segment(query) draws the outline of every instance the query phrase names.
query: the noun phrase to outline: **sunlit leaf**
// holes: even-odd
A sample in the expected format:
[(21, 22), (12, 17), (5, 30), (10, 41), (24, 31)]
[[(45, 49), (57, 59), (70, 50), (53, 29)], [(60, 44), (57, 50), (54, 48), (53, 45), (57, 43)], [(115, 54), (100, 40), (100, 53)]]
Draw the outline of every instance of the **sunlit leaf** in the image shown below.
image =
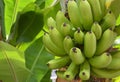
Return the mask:
[(11, 33), (10, 32), (11, 27), (14, 23), (16, 19), (16, 17), (18, 13), (18, 12), (22, 11), (23, 8), (28, 4), (35, 1), (36, 0), (28, 0), (30, 1), (26, 0), (4, 0), (5, 6), (5, 14), (4, 12), (5, 18), (5, 26), (7, 34)]
[(10, 44), (15, 45), (16, 45), (23, 42), (29, 42), (33, 40), (40, 31), (41, 31), (44, 24), (43, 19), (43, 14), (41, 13), (39, 8), (36, 4), (32, 3), (27, 6), (25, 8), (21, 14), (20, 13), (20, 17), (18, 14), (18, 18), (16, 22), (13, 26), (11, 30), (10, 37), (9, 35), (8, 41)]
[(25, 68), (25, 64), (24, 53), (21, 52), (14, 47), (6, 43), (0, 41), (0, 80), (2, 80), (2, 82), (25, 82), (26, 80), (26, 79), (30, 73), (26, 67)]

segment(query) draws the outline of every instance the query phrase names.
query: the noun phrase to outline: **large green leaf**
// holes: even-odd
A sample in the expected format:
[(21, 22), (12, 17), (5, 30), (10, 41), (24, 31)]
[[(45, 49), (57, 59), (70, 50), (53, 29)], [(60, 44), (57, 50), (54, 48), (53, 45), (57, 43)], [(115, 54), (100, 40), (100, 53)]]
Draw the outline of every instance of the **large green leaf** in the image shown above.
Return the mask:
[(119, 16), (120, 12), (120, 0), (114, 0), (111, 4), (111, 6), (110, 7), (114, 14), (115, 14), (116, 18)]
[(11, 43), (9, 44), (16, 45), (23, 42), (28, 42), (32, 41), (35, 37), (41, 30), (44, 24), (43, 19), (43, 15), (39, 8), (36, 4), (32, 3), (28, 4), (30, 5), (27, 5), (20, 15), (20, 17), (18, 14), (18, 18), (17, 20), (13, 26), (11, 30), (10, 37), (9, 35), (8, 42)]
[(0, 80), (2, 80), (2, 82), (25, 82), (26, 80), (26, 79), (30, 73), (26, 67), (25, 68), (25, 64), (24, 53), (23, 53), (19, 51), (14, 47), (8, 44), (1, 41), (0, 42)]
[(47, 73), (48, 75), (47, 76), (49, 77), (46, 78), (46, 82), (49, 82), (50, 78), (50, 74), (48, 74), (48, 73), (50, 69), (48, 68), (46, 64), (49, 60), (53, 58), (53, 56), (47, 53), (45, 49), (44, 50), (44, 46), (42, 42), (42, 37), (38, 39), (34, 42), (34, 43), (29, 46), (25, 52), (26, 64), (27, 68), (29, 68), (31, 70), (32, 74), (30, 75), (29, 76), (27, 80), (27, 82), (43, 82), (40, 80), (43, 80), (44, 76), (46, 76)]
[(16, 19), (17, 13), (21, 11), (22, 11), (23, 8), (28, 4), (35, 1), (36, 0), (28, 0), (30, 1), (26, 0), (4, 0), (5, 6), (5, 25), (7, 34), (11, 33), (10, 32), (11, 27), (14, 23)]

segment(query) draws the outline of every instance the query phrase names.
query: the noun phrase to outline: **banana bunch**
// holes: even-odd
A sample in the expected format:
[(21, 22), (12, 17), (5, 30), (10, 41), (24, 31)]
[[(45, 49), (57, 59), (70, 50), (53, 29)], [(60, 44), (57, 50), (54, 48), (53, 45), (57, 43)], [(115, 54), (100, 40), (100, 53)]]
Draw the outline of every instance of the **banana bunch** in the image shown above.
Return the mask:
[[(119, 50), (113, 51), (108, 50), (114, 47), (114, 42), (117, 36), (117, 34), (114, 29), (115, 29), (115, 25), (116, 21), (115, 17), (112, 11), (110, 11), (109, 6), (106, 0), (79, 0), (73, 1), (75, 0), (69, 0), (67, 4), (67, 6), (68, 16), (66, 17), (64, 13), (62, 11), (58, 11), (55, 19), (51, 17), (48, 18), (47, 23), (48, 28), (48, 32), (45, 32), (43, 36), (43, 42), (45, 46), (45, 49), (51, 54), (55, 56), (57, 56), (57, 58), (50, 60), (47, 64), (47, 66), (51, 69), (59, 69), (56, 73), (59, 77), (68, 80), (73, 80), (76, 76), (83, 80), (89, 80), (91, 75), (102, 78), (113, 78), (119, 75), (120, 75), (120, 52)], [(64, 70), (60, 69), (64, 68)]]

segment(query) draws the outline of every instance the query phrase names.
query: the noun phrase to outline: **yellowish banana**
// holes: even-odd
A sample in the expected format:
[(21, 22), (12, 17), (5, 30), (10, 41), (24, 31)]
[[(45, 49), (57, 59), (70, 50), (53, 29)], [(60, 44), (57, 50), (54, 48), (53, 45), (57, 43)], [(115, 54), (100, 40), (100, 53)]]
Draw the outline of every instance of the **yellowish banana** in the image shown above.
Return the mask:
[(111, 54), (110, 54), (106, 52), (98, 56), (95, 56), (89, 59), (90, 64), (94, 67), (99, 68), (104, 68), (108, 66), (111, 62), (112, 61), (112, 57)]
[(102, 29), (100, 25), (99, 26), (98, 22), (94, 22), (91, 28), (91, 31), (93, 31), (95, 35), (97, 40), (99, 40), (101, 37), (102, 33)]
[[(52, 41), (48, 33), (45, 33), (43, 36), (43, 42), (46, 48), (48, 48), (51, 52), (55, 53), (56, 56), (65, 56), (66, 55), (66, 51), (65, 53), (64, 49), (57, 47)], [(54, 54), (53, 53), (53, 55), (54, 55)]]
[(90, 77), (90, 66), (88, 62), (89, 61), (85, 61), (81, 66), (80, 64), (80, 71), (79, 75), (80, 79), (84, 80), (88, 80)]
[(93, 22), (93, 17), (91, 7), (87, 0), (80, 0), (78, 4), (80, 13), (81, 21), (82, 25), (85, 30), (90, 30)]
[(89, 32), (87, 32), (84, 37), (84, 55), (89, 58), (93, 56), (95, 54), (96, 48), (96, 38), (95, 34), (91, 31)]
[(98, 21), (100, 21), (102, 17), (102, 13), (99, 0), (88, 0), (89, 4), (90, 3), (93, 15), (93, 17), (94, 21), (100, 22)]
[(82, 30), (81, 19), (81, 18), (79, 14), (80, 13), (79, 10), (77, 3), (73, 0), (69, 0), (67, 5), (68, 13), (70, 20), (74, 26), (78, 28), (79, 26)]
[(100, 40), (99, 40), (97, 44), (96, 53), (94, 54), (98, 55), (102, 54), (102, 53), (111, 47), (114, 42), (115, 38), (116, 40), (116, 36), (117, 34), (110, 29), (106, 29), (108, 30), (104, 31), (103, 35), (102, 35)]

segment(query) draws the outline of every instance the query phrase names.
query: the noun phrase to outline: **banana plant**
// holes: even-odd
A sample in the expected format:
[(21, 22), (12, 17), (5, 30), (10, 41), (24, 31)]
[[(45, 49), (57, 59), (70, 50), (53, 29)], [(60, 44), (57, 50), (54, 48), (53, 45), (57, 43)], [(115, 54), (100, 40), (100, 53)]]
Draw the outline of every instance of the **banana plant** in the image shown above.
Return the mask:
[[(66, 9), (65, 7), (66, 3), (68, 0), (24, 0), (0, 0), (0, 82), (51, 82), (50, 75), (51, 77), (51, 69), (48, 68), (46, 64), (48, 61), (54, 58), (54, 56), (47, 52), (45, 49), (42, 39), (44, 32), (48, 31), (47, 25), (47, 19), (50, 17), (56, 18), (55, 17), (57, 13), (60, 9), (65, 13)], [(115, 17), (118, 18), (120, 12), (119, 8), (120, 8), (119, 2), (120, 4), (120, 0), (114, 0), (111, 4), (112, 5), (110, 7), (114, 14), (115, 12)], [(119, 26), (120, 24), (119, 18), (116, 25)], [(120, 28), (118, 28), (116, 29), (120, 29)]]

